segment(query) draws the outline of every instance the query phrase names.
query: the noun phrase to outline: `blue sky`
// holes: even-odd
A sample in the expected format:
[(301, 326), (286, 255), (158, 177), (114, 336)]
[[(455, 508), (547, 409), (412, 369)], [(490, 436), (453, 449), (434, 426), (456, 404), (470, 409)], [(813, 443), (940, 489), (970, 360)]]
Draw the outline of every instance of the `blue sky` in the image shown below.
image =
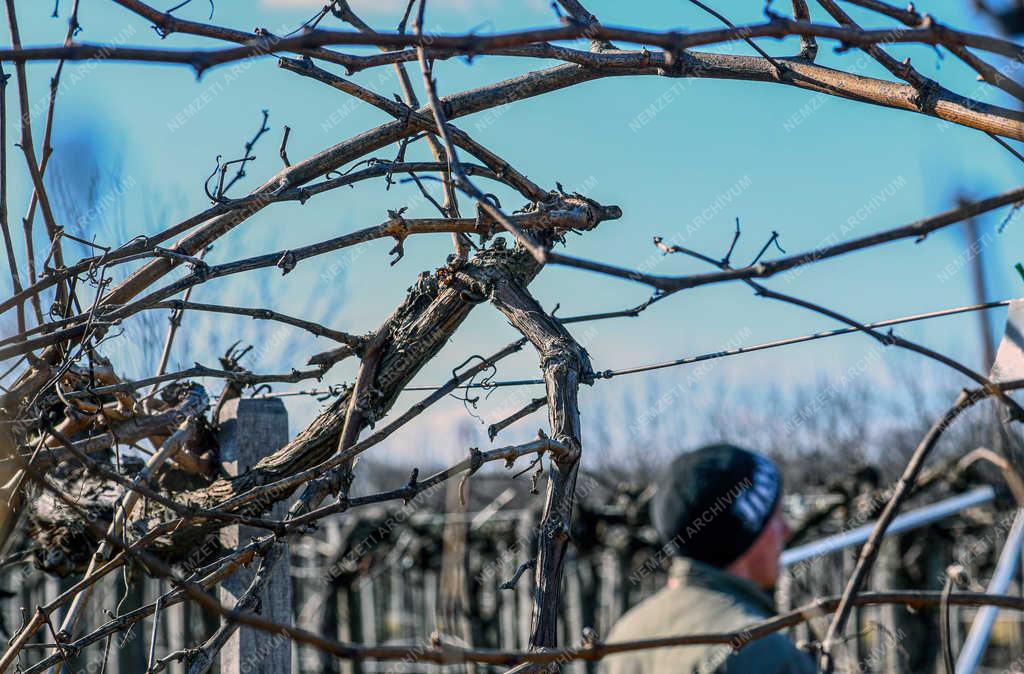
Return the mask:
[[(981, 197), (1015, 187), (1024, 166), (982, 133), (929, 118), (769, 84), (646, 77), (605, 79), (462, 119), (456, 123), (545, 187), (562, 186), (623, 209), (623, 218), (570, 241), (568, 252), (630, 268), (651, 264), (659, 274), (707, 271), (693, 260), (656, 257), (651, 236), (680, 237), (688, 246), (721, 256), (739, 217), (745, 232), (733, 260), (751, 260), (774, 229), (789, 253), (895, 226), (950, 208), (958, 194)], [(287, 73), (268, 57), (235, 70), (216, 68), (199, 79), (186, 67), (107, 63), (68, 64), (57, 114), (53, 176), (93, 176), (93, 209), (82, 214), (73, 190), (59, 212), (104, 243), (120, 243), (117, 232), (155, 231), (209, 205), (201, 187), (218, 154), (235, 159), (268, 108), (270, 126), (233, 197), (258, 185), (281, 167), (277, 152), (284, 124), (292, 128), (288, 154), (295, 161), (387, 120), (383, 114), (313, 81)], [(305, 262), (285, 278), (270, 272), (213, 281), (197, 290), (193, 300), (264, 306), (357, 333), (374, 329), (401, 299), (418, 272), (442, 265), (451, 241), (442, 236), (407, 241), (405, 260), (388, 266), (389, 241), (376, 242), (354, 257), (344, 251)], [(608, 321), (576, 329), (599, 369), (618, 368), (836, 327), (832, 320), (756, 297), (742, 284), (724, 284), (679, 293), (638, 318)], [(772, 279), (771, 287), (816, 301), (866, 321), (973, 303), (963, 231), (952, 227), (919, 244), (908, 241), (821, 263), (794, 277)], [(876, 359), (870, 339), (850, 336), (729, 359), (711, 369), (673, 405), (712, 405), (720, 384), (751, 390), (817, 386), (871, 359), (865, 376), (884, 389), (907, 377), (950, 381), (937, 364), (887, 351)], [(220, 262), (311, 242), (384, 221), (387, 210), (409, 206), (407, 217), (434, 215), (413, 188), (367, 184), (264, 210), (218, 243), (208, 259)], [(236, 338), (255, 344), (249, 367), (262, 372), (286, 370), (331, 345), (279, 327), (239, 318), (188, 316), (189, 333), (176, 344), (172, 365), (209, 364)], [(650, 292), (642, 286), (567, 268), (548, 268), (531, 288), (547, 308), (561, 303), (560, 315), (612, 310), (641, 302)], [(511, 3), (447, 0), (430, 2), (427, 23), (434, 32), (500, 31), (555, 24), (554, 13), (545, 2)], [(162, 42), (145, 22), (109, 2), (82, 2), (80, 40), (180, 48), (214, 45), (202, 39), (175, 34)], [(1021, 296), (1022, 282), (1013, 269), (1024, 241), (1019, 218), (997, 233), (1006, 209), (979, 219), (991, 298)], [(644, 3), (589, 2), (587, 7), (606, 23), (662, 30), (713, 27), (715, 20), (680, 0)], [(500, 315), (487, 306), (478, 308), (439, 359), (423, 370), (417, 383), (439, 382), (470, 353), (492, 353), (515, 336)], [(217, 1), (213, 22), (246, 30), (259, 26), (286, 33), (314, 14), (321, 3), (297, 0)], [(553, 64), (538, 60), (486, 58), (440, 62), (435, 69), (443, 95)], [(980, 83), (953, 57), (917, 46), (890, 49), (956, 92), (1009, 106), (1008, 97)], [(978, 366), (980, 353), (976, 319), (971, 315), (902, 327), (898, 332)], [(458, 455), (448, 431), (459, 425), (479, 441), (480, 426), (453, 400), (394, 442), (414, 454), (425, 437)], [(682, 369), (602, 383), (582, 397), (600, 410), (640, 390), (670, 391), (687, 373)], [(17, 2), (24, 44), (55, 44), (63, 39), (68, 1), (61, 2), (61, 19), (50, 19), (51, 3)], [(141, 346), (144, 328), (132, 324), (109, 351), (122, 371), (140, 377), (156, 365)], [(924, 1), (917, 8), (953, 25), (988, 33), (993, 29), (960, 3)], [(29, 66), (36, 138), (41, 137), (47, 87), (53, 63)], [(352, 3), (365, 19), (381, 30), (395, 28), (403, 2)], [(825, 41), (818, 59), (824, 64), (889, 78), (857, 51), (836, 55)], [(28, 201), (27, 178), (9, 146), (12, 221), (17, 222)], [(359, 73), (352, 79), (387, 96), (399, 90), (390, 70)], [(478, 412), (490, 423), (517, 404), (512, 392), (497, 392)], [(501, 366), (500, 379), (535, 373), (536, 355), (527, 351)], [(288, 399), (295, 431), (304, 426), (316, 406), (309, 399)], [(758, 2), (739, 10), (719, 1), (716, 6), (737, 23), (758, 21)], [(795, 52), (795, 41), (764, 40), (765, 50), (780, 55)], [(209, 3), (195, 0), (179, 14), (205, 21)], [(539, 414), (501, 439), (511, 441), (544, 423)], [(351, 380), (352, 364), (333, 369), (327, 382)], [(522, 205), (515, 195), (497, 190), (508, 210)], [(17, 128), (9, 121), (9, 143), (17, 139)], [(748, 54), (745, 44), (720, 48)], [(406, 394), (396, 410), (417, 399)]]

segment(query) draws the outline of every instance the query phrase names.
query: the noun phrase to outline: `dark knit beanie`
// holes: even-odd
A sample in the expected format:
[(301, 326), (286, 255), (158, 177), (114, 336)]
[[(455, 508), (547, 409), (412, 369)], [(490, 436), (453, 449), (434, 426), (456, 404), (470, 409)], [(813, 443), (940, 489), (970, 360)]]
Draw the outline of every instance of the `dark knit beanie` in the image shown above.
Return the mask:
[(755, 453), (727, 444), (719, 444), (705, 447), (678, 457), (667, 468), (657, 484), (657, 491), (651, 503), (652, 520), (663, 541), (678, 555), (699, 560), (720, 568), (728, 566), (750, 548), (772, 516), (782, 494), (781, 474), (771, 461)]

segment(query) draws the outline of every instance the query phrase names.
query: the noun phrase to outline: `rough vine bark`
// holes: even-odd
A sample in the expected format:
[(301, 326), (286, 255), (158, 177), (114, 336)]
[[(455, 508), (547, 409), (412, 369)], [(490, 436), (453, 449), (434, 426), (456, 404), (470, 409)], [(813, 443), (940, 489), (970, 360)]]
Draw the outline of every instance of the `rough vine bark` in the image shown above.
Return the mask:
[[(402, 390), (422, 367), (437, 354), (473, 308), (487, 297), (478, 297), (466, 287), (504, 287), (503, 281), (524, 289), (541, 269), (529, 254), (520, 247), (506, 248), (503, 239), (497, 239), (491, 247), (482, 250), (469, 261), (456, 260), (432, 273), (423, 272), (404, 301), (387, 320), (388, 332), (383, 342), (374, 384), (360, 404), (362, 412), (361, 428), (374, 423), (388, 412)], [(334, 401), (303, 431), (290, 442), (236, 478), (217, 480), (206, 486), (172, 495), (178, 502), (200, 508), (216, 508), (253, 516), (265, 512), (276, 502), (290, 495), (298, 485), (287, 484), (275, 489), (273, 483), (321, 465), (335, 453), (351, 400), (350, 389)], [(224, 524), (220, 521), (195, 520), (191, 526), (180, 528), (158, 539), (154, 547), (169, 558), (177, 558), (191, 551), (208, 535)], [(556, 195), (558, 210), (574, 209), (584, 214), (590, 229), (604, 220), (617, 218), (622, 214), (616, 206), (605, 207), (580, 197)], [(149, 503), (146, 517), (137, 520), (148, 530), (174, 517), (173, 513)], [(35, 524), (38, 531), (45, 531), (52, 520), (37, 515)], [(79, 470), (66, 483), (70, 487), (86, 476)], [(560, 234), (553, 230), (548, 236), (558, 238)]]
[(593, 382), (593, 375), (589, 357), (584, 348), (577, 343), (562, 324), (543, 309), (521, 282), (508, 276), (487, 289), (492, 302), (508, 319), (513, 326), (529, 339), (538, 352), (546, 386), (551, 434), (554, 439), (570, 447), (572, 451), (551, 459), (545, 505), (539, 528), (537, 561), (535, 565), (535, 596), (530, 643), (531, 648), (557, 647), (557, 621), (562, 571), (568, 546), (575, 485), (582, 449), (579, 411), (577, 399), (579, 384)]
[[(258, 547), (265, 568), (272, 567), (280, 538), (352, 507), (419, 493), (416, 473), (400, 491), (348, 499), (345, 470), (357, 456), (479, 371), (468, 365), (429, 397), (360, 442), (360, 432), (387, 414), (411, 379), (441, 349), (475, 304), (490, 300), (539, 351), (547, 395), (488, 430), (492, 433), (546, 403), (553, 437), (540, 439), (548, 447), (515, 446), (513, 456), (551, 452), (550, 477), (540, 532), (531, 646), (536, 651), (556, 646), (559, 593), (581, 451), (578, 386), (616, 372), (593, 373), (586, 351), (526, 290), (542, 264), (555, 262), (647, 284), (661, 292), (636, 309), (602, 315), (631, 315), (679, 290), (722, 281), (760, 277), (906, 236), (920, 237), (967, 216), (964, 208), (902, 228), (739, 269), (728, 269), (728, 253), (718, 273), (686, 277), (661, 277), (551, 252), (565, 231), (589, 228), (620, 213), (559, 190), (550, 194), (451, 122), (466, 115), (602, 78), (641, 76), (732, 79), (773, 83), (930, 116), (984, 131), (1020, 158), (998, 135), (1024, 140), (1024, 114), (954, 93), (885, 53), (889, 44), (920, 44), (946, 48), (986, 81), (1023, 100), (1022, 87), (973, 53), (984, 50), (1022, 62), (1024, 48), (1010, 40), (958, 31), (922, 15), (874, 0), (852, 3), (896, 19), (907, 28), (863, 30), (832, 0), (818, 0), (840, 26), (813, 24), (805, 0), (792, 0), (793, 21), (766, 10), (767, 22), (739, 27), (705, 6), (727, 29), (657, 32), (605, 26), (577, 0), (556, 0), (568, 15), (560, 27), (503, 34), (427, 35), (423, 30), (423, 0), (411, 36), (405, 29), (412, 2), (396, 33), (375, 33), (340, 0), (330, 3), (296, 35), (276, 36), (259, 27), (250, 33), (180, 19), (137, 0), (113, 1), (153, 23), (161, 37), (177, 31), (237, 43), (239, 49), (181, 50), (74, 44), (78, 1), (74, 2), (64, 47), (20, 50), (12, 0), (6, 0), (14, 50), (0, 49), (0, 58), (16, 61), (23, 109), (26, 104), (25, 60), (44, 58), (117, 58), (189, 63), (200, 73), (214, 64), (289, 52), (302, 59), (281, 58), (281, 69), (321, 82), (389, 114), (393, 119), (292, 164), (286, 156), (287, 126), (279, 149), (285, 168), (242, 199), (231, 199), (218, 189), (215, 205), (150, 237), (140, 237), (64, 267), (60, 254), (60, 231), (49, 212), (43, 181), (60, 68), (53, 80), (41, 163), (35, 161), (30, 141), (24, 149), (35, 194), (26, 221), (26, 236), (38, 198), (57, 264), (36, 280), (34, 255), (29, 254), (29, 288), (20, 289), (12, 253), (15, 296), (0, 302), (0, 314), (17, 307), (20, 334), (0, 341), (0, 359), (27, 356), (25, 371), (0, 400), (0, 542), (13, 530), (22, 479), (11, 479), (18, 464), (44, 489), (32, 523), (49, 568), (72, 574), (92, 556), (98, 538), (139, 560), (201, 603), (205, 601), (144, 547), (154, 538), (162, 555), (179, 558), (227, 521), (245, 521), (271, 532)], [(357, 382), (302, 433), (238, 478), (215, 480), (200, 466), (207, 461), (165, 448), (157, 455), (172, 465), (150, 486), (161, 460), (141, 472), (137, 465), (105, 467), (111, 448), (145, 437), (158, 446), (187, 409), (195, 448), (213, 449), (204, 436), (205, 392), (155, 408), (133, 397), (140, 380), (105, 386), (93, 376), (105, 331), (136, 313), (172, 305), (180, 291), (231, 274), (276, 266), (287, 272), (307, 259), (375, 239), (393, 237), (398, 260), (407, 237), (441, 231), (454, 236), (454, 259), (434, 273), (423, 273), (404, 301), (368, 339), (334, 333), (342, 347), (314, 356), (311, 370), (259, 375), (198, 367), (154, 377), (145, 386), (209, 375), (229, 380), (221, 402), (262, 380), (280, 382), (321, 377), (337, 360), (357, 354), (362, 361)], [(272, 203), (305, 199), (369, 177), (408, 173), (444, 218), (404, 220), (400, 210), (380, 225), (297, 248), (211, 266), (196, 259), (208, 245)], [(483, 55), (566, 62), (439, 99), (433, 77), (433, 60)], [(864, 50), (898, 80), (881, 80), (816, 65), (817, 37)], [(356, 70), (393, 65), (406, 100), (399, 103), (312, 64), (314, 59)], [(496, 199), (476, 188), (469, 174), (507, 184), (532, 202), (525, 215), (505, 217)], [(876, 552), (871, 541), (841, 600), (824, 648), (837, 640)], [(944, 421), (916, 454), (880, 522), (876, 539), (909, 493)], [(58, 598), (32, 616), (0, 659), (2, 670), (64, 603)], [(531, 251), (496, 244), (467, 261), (468, 234), (491, 237), (498, 223)], [(320, 325), (262, 310), (192, 303), (190, 307), (278, 320), (324, 335)], [(772, 57), (751, 38), (798, 36), (801, 50), (795, 58)], [(99, 553), (63, 623), (73, 627), (77, 607), (112, 562)], [(291, 636), (348, 658), (368, 652), (293, 630)], [(744, 40), (760, 57), (696, 52), (694, 47)], [(286, 523), (258, 517), (301, 486), (302, 492)], [(431, 104), (421, 108), (403, 64), (417, 59)], [(843, 314), (758, 287), (760, 294), (798, 304), (874, 334)], [(438, 172), (446, 189), (443, 207), (427, 194), (415, 172)], [(118, 519), (135, 524), (130, 547), (107, 531), (116, 502), (123, 506)], [(948, 358), (915, 347), (984, 385), (980, 396), (1000, 393), (988, 381)], [(406, 162), (406, 145), (425, 137), (435, 162)], [(110, 267), (140, 260), (144, 263), (120, 285), (108, 287)], [(477, 201), (477, 219), (458, 217), (455, 187)], [(359, 29), (359, 34), (317, 28), (329, 12)], [(1019, 189), (982, 202), (986, 210), (1020, 201)], [(39, 309), (43, 291), (56, 293), (56, 311), (47, 322)], [(352, 56), (328, 46), (379, 46), (380, 53)], [(156, 283), (184, 262), (193, 272), (173, 282)], [(395, 143), (400, 145), (394, 162), (369, 156)], [(472, 450), (468, 470), (499, 456)], [(332, 172), (361, 159), (368, 167), (331, 178)], [(33, 301), (37, 326), (25, 326), (23, 304)], [(59, 663), (66, 651), (59, 649), (29, 671)], [(462, 165), (456, 147), (478, 158), (485, 166)], [(589, 52), (562, 44), (577, 37), (590, 39)], [(424, 481), (448, 479), (468, 468), (456, 466)], [(95, 288), (95, 301), (84, 302), (80, 282)], [(582, 219), (560, 218), (554, 209), (573, 209)], [(66, 380), (85, 361), (90, 376)], [(0, 221), (5, 219), (4, 185), (0, 184)], [(498, 663), (524, 662), (522, 655), (505, 655)], [(329, 493), (338, 502), (318, 508)], [(610, 40), (640, 48), (619, 50)], [(177, 464), (175, 482), (164, 479)], [(538, 663), (551, 652), (531, 655)], [(1021, 416), (1018, 404), (1002, 399)], [(31, 453), (34, 465), (19, 464)]]

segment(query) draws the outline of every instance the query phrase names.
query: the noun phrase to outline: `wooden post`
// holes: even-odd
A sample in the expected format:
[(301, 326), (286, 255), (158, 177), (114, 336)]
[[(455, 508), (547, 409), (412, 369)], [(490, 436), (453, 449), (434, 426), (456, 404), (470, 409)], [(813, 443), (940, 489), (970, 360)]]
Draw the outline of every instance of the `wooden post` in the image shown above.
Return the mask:
[[(854, 656), (857, 663), (862, 663), (865, 659), (864, 639), (861, 635), (863, 634), (863, 621), (862, 610), (859, 606), (853, 609), (851, 617), (854, 627), (854, 634), (859, 635), (853, 641), (852, 647)], [(853, 572), (856, 565), (857, 555), (857, 550), (853, 547), (848, 547), (841, 552), (842, 566), (842, 578), (848, 578)]]
[[(899, 612), (903, 607), (892, 605), (883, 605), (881, 609), (881, 632), (878, 636), (878, 647), (882, 649), (886, 672), (900, 673), (905, 671), (898, 642), (894, 636), (898, 634)], [(875, 581), (877, 587), (886, 588), (897, 587), (896, 578), (901, 563), (898, 537), (889, 537), (882, 542)], [(865, 584), (865, 590), (869, 589)]]
[[(581, 563), (574, 550), (564, 572), (565, 581), (567, 591), (565, 604), (566, 618), (565, 622), (566, 628), (566, 640), (561, 643), (576, 644), (582, 637), (584, 626), (581, 607), (582, 601), (581, 583), (578, 570)], [(586, 661), (578, 660), (570, 663), (565, 667), (565, 671), (570, 671), (576, 674), (587, 674)]]
[[(220, 414), (220, 462), (226, 474), (233, 476), (244, 472), (262, 458), (288, 442), (287, 412), (281, 399), (232, 399), (224, 405)], [(281, 674), (291, 671), (291, 640), (280, 635), (274, 635), (241, 626), (220, 651), (221, 674)], [(278, 562), (260, 600), (260, 614), (266, 619), (285, 625), (292, 625), (292, 597), (289, 556), (286, 549)], [(220, 602), (232, 608), (252, 581), (256, 566), (238, 571), (220, 585)], [(221, 531), (221, 543), (228, 548), (234, 548), (265, 532), (247, 526), (230, 526)], [(278, 520), (287, 514), (288, 502), (283, 500), (275, 505), (269, 516)]]
[[(531, 573), (524, 573), (516, 584), (514, 590), (518, 607), (519, 619), (519, 648), (526, 648), (529, 644), (531, 629), (533, 585)], [(533, 553), (534, 519), (535, 513), (528, 509), (524, 509), (517, 526), (519, 552), (516, 568), (531, 560), (535, 560)], [(499, 583), (504, 579), (498, 579)]]
[(516, 568), (516, 562), (514, 551), (509, 548), (507, 541), (500, 538), (497, 542), (496, 560), (500, 562), (498, 569), (493, 575), (482, 575), (483, 583), (490, 586), (495, 591), (500, 613), (499, 632), (497, 646), (504, 650), (516, 650), (518, 646), (516, 616), (516, 593), (497, 589), (500, 583), (505, 579), (511, 578)]
[[(468, 615), (469, 604), (467, 579), (468, 525), (465, 519), (468, 495), (464, 494), (461, 485), (453, 479), (447, 482), (446, 503), (446, 513), (443, 528), (442, 558), (439, 599), (439, 612), (438, 621), (441, 631), (461, 643), (467, 644), (472, 643), (472, 636)], [(474, 673), (478, 671), (474, 663), (459, 663), (451, 666), (452, 671)], [(468, 481), (464, 485), (466, 493), (471, 489), (472, 482)]]

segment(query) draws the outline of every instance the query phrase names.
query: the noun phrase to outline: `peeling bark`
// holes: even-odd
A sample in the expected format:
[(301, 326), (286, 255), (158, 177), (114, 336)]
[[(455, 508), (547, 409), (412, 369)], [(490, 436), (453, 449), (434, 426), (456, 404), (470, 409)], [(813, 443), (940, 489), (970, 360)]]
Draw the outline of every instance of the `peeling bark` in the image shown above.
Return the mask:
[[(423, 271), (405, 299), (386, 321), (387, 328), (373, 385), (359, 405), (362, 412), (361, 427), (369, 426), (386, 415), (405, 386), (443, 347), (472, 309), (487, 298), (479, 294), (483, 289), (508, 287), (525, 288), (541, 269), (529, 253), (518, 246), (506, 249), (503, 239), (496, 239), (491, 247), (483, 249), (469, 261), (456, 260), (432, 273)], [(321, 464), (335, 453), (351, 401), (351, 389), (332, 402), (302, 433), (237, 477), (219, 479), (203, 487), (170, 495), (178, 502), (201, 508), (219, 508), (252, 516), (266, 512), (274, 503), (290, 496), (295, 487), (269, 491), (258, 498), (235, 507), (222, 507), (225, 502)], [(219, 521), (197, 519), (190, 525), (158, 539), (152, 549), (168, 559), (183, 557), (224, 524)], [(557, 210), (575, 209), (581, 212), (589, 230), (604, 220), (620, 217), (618, 207), (603, 207), (582, 197), (557, 195)], [(148, 530), (176, 515), (155, 504), (149, 504), (148, 513), (135, 524)], [(109, 521), (110, 513), (100, 492), (95, 492), (98, 520)], [(35, 530), (37, 539), (45, 539), (46, 518), (39, 518)], [(559, 233), (550, 232), (548, 245), (559, 239)], [(69, 478), (73, 483), (87, 478), (81, 474)], [(565, 467), (574, 479), (575, 464)], [(560, 390), (574, 383), (557, 383)], [(566, 424), (560, 422), (551, 426), (557, 430)], [(578, 411), (573, 422), (578, 431)], [(556, 431), (556, 438), (569, 432)]]
[(568, 547), (575, 486), (582, 448), (577, 394), (580, 383), (593, 383), (590, 359), (584, 348), (577, 343), (561, 323), (545, 312), (524, 286), (513, 278), (500, 279), (491, 289), (491, 301), (522, 334), (527, 337), (538, 351), (546, 385), (551, 434), (554, 439), (570, 447), (572, 451), (553, 458), (550, 464), (545, 506), (539, 529), (537, 562), (535, 566), (535, 596), (530, 643), (531, 648), (557, 647), (557, 621), (562, 570)]

